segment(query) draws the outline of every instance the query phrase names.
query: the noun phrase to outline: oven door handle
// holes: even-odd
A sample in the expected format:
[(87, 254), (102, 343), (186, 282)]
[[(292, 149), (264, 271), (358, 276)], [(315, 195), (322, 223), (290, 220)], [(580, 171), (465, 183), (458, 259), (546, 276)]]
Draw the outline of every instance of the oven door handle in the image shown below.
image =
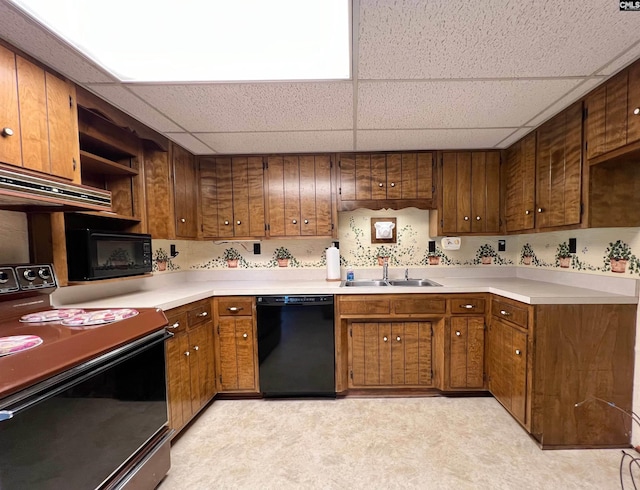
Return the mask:
[(64, 380), (72, 376), (69, 381), (64, 382), (56, 376), (21, 392), (19, 399), (13, 399), (9, 403), (12, 408), (0, 410), (0, 422), (10, 419), (27, 409), (63, 392), (76, 385), (126, 360), (171, 337), (166, 331), (162, 330), (132, 343), (116, 349), (70, 370), (71, 374), (65, 374)]

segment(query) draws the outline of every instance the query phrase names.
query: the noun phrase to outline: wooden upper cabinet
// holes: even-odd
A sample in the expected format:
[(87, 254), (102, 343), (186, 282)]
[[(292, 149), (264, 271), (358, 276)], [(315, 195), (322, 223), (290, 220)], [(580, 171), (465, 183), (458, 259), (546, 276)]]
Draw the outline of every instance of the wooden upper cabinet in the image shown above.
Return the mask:
[(616, 75), (595, 90), (585, 99), (586, 117), (585, 124), (586, 158), (591, 159), (640, 140), (640, 63), (635, 63), (627, 69)]
[(537, 128), (536, 180), (536, 229), (580, 224), (581, 220), (582, 184), (582, 103), (578, 102)]
[(267, 161), (268, 183), (268, 223), (269, 237), (289, 236), (333, 236), (334, 232), (331, 187), (332, 162), (329, 155), (287, 155), (269, 157)]
[(78, 122), (75, 87), (72, 83), (62, 80), (33, 63), (15, 54), (4, 47), (0, 47), (0, 130), (0, 161), (6, 163), (67, 179), (76, 183), (81, 182), (78, 130)]
[(536, 135), (534, 131), (510, 147), (507, 152), (504, 176), (505, 180), (505, 211), (506, 231), (510, 232), (534, 229), (535, 205), (535, 187)]
[(200, 179), (199, 181), (200, 193), (201, 236), (208, 238), (265, 237), (264, 165), (262, 157), (200, 157), (199, 162)]
[(361, 207), (376, 209), (387, 207), (397, 209), (410, 206), (426, 209), (432, 208), (433, 190), (433, 152), (418, 152), (416, 153), (364, 153), (340, 155), (339, 202), (339, 210), (351, 210)]
[(500, 229), (500, 204), (499, 200), (500, 178), (500, 154), (496, 151), (480, 151), (478, 152), (443, 152), (441, 165), (442, 187), (441, 216), (439, 226), (440, 234), (479, 233), (497, 233)]
[(196, 179), (196, 168), (195, 159), (192, 154), (177, 145), (171, 144), (171, 154), (173, 173), (175, 223), (176, 237), (191, 238), (197, 238), (197, 201), (198, 187)]

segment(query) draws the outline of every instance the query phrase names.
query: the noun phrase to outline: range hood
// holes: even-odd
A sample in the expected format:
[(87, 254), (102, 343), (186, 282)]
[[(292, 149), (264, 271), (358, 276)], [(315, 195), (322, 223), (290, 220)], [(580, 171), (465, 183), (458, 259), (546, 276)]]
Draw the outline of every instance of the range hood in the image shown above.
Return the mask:
[(25, 170), (1, 165), (0, 170), (0, 209), (18, 211), (111, 211), (111, 192), (65, 181)]

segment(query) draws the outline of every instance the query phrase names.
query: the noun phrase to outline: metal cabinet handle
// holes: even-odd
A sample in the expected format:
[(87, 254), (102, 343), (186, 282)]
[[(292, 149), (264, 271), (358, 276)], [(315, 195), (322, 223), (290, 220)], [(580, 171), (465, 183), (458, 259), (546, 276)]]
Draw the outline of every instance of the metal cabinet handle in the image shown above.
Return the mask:
[(388, 337), (384, 336), (383, 339), (384, 342), (387, 342), (388, 341)]
[(186, 221), (186, 219), (185, 218), (181, 218), (180, 221), (181, 223), (185, 223)]
[(401, 337), (399, 336), (397, 336), (396, 339), (399, 343), (401, 341)]
[(459, 305), (460, 308), (468, 309), (472, 309), (475, 308), (475, 305), (469, 304), (465, 304), (463, 305)]
[(175, 329), (179, 328), (180, 324), (179, 322), (175, 322), (175, 323), (167, 327), (171, 329)]
[(500, 314), (501, 314), (505, 316), (510, 316), (510, 313), (505, 310), (500, 310)]
[(244, 337), (245, 339), (248, 338), (248, 334), (246, 333), (244, 333), (243, 335), (243, 339)]
[(309, 224), (309, 220), (307, 219), (305, 219), (304, 222), (304, 224)]
[(480, 216), (476, 216), (476, 220), (479, 221), (481, 220), (481, 217)]
[(194, 352), (195, 351), (198, 351), (199, 350), (199, 346), (197, 345), (193, 347)]
[(542, 213), (544, 210), (543, 208), (538, 208), (537, 211), (538, 213)]
[(11, 128), (7, 127), (4, 127), (2, 130), (2, 136), (5, 137), (9, 137), (13, 135), (14, 133), (14, 132)]
[(224, 223), (224, 225), (228, 225), (231, 223), (227, 220), (225, 220)]
[(196, 315), (199, 317), (205, 317), (209, 314), (205, 311), (203, 312), (202, 312)]
[(530, 210), (525, 210), (525, 215), (529, 215), (530, 214)]
[(456, 336), (461, 336), (461, 332), (459, 331), (457, 331), (455, 332)]
[(469, 217), (468, 216), (464, 216), (464, 221), (469, 221)]
[(232, 312), (236, 312), (242, 310), (243, 308), (244, 307), (239, 307), (231, 306), (233, 307), (228, 307), (227, 309)]
[(519, 356), (521, 355), (521, 351), (518, 349), (516, 349), (515, 352), (515, 354)]
[(190, 357), (190, 353), (191, 352), (187, 351), (183, 354), (188, 357), (189, 355)]
[(383, 184), (383, 183), (380, 183), (378, 184), (381, 189), (384, 185)]
[(634, 107), (633, 114), (635, 115), (639, 115), (640, 113), (640, 107), (636, 107), (635, 109)]
[(393, 181), (390, 185), (391, 187), (395, 187), (395, 183)]
[(297, 224), (297, 220), (295, 219), (293, 219), (292, 222), (293, 224)]
[(239, 220), (237, 220), (236, 224), (239, 225), (241, 225), (241, 221)]

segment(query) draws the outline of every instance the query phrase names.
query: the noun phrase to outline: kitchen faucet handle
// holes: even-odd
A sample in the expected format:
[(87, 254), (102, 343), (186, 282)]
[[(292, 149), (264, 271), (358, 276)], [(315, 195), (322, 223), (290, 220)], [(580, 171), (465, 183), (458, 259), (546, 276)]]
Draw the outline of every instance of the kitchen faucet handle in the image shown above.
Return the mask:
[(409, 278), (409, 269), (407, 268), (406, 267), (404, 276), (405, 280), (408, 280)]

